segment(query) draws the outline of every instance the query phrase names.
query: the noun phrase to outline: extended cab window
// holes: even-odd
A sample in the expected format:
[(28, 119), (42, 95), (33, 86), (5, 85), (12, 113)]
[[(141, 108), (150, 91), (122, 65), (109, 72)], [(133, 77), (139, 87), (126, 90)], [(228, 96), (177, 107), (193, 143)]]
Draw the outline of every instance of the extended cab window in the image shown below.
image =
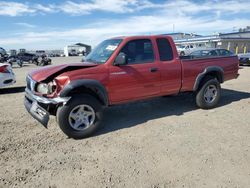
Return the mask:
[(166, 38), (160, 38), (156, 39), (156, 40), (159, 52), (161, 62), (162, 61), (169, 61), (173, 59), (173, 53), (172, 48), (169, 42)]
[(137, 40), (130, 41), (122, 48), (121, 52), (125, 53), (127, 57), (128, 64), (135, 64), (148, 63), (152, 63), (154, 60), (154, 56), (152, 44), (150, 40), (148, 39), (141, 39)]

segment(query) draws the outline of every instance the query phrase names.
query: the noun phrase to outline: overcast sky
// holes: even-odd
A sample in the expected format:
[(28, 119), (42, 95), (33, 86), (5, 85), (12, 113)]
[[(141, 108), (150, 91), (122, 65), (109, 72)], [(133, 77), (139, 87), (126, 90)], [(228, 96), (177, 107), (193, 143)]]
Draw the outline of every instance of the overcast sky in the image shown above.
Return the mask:
[(95, 45), (102, 40), (113, 36), (168, 33), (173, 32), (173, 24), (175, 32), (194, 32), (198, 34), (212, 34), (216, 32), (231, 32), (245, 26), (250, 25), (250, 0), (238, 1), (226, 1), (212, 0), (202, 1), (180, 0), (181, 1), (151, 0), (73, 0), (69, 1), (55, 0), (46, 0), (40, 1), (36, 0), (28, 1), (23, 1), (19, 0), (13, 1), (0, 1), (0, 46), (9, 49), (16, 49), (20, 48), (33, 49), (63, 49), (64, 45), (80, 42), (88, 44)]

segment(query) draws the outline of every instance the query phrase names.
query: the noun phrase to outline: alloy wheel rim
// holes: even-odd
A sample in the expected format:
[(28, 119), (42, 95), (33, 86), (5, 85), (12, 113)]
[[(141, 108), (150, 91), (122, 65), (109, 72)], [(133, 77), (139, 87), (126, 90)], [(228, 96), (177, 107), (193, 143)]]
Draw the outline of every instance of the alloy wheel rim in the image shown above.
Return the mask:
[(70, 125), (74, 130), (81, 131), (86, 129), (90, 127), (94, 123), (95, 119), (95, 113), (94, 109), (90, 106), (85, 104), (81, 105), (79, 105), (72, 109), (69, 115), (69, 116), (68, 120)]
[(204, 94), (204, 98), (205, 102), (210, 103), (214, 102), (215, 98), (216, 100), (217, 94), (218, 94), (217, 89), (215, 85), (209, 85), (205, 90)]

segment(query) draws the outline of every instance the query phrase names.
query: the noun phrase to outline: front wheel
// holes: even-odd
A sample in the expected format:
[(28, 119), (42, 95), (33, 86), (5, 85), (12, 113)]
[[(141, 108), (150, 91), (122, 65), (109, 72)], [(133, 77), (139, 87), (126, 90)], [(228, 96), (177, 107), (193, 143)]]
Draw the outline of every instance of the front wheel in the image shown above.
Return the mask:
[(208, 77), (203, 83), (201, 87), (198, 91), (196, 95), (196, 102), (197, 106), (203, 109), (209, 109), (213, 108), (218, 104), (221, 94), (221, 88), (220, 84), (217, 79)]
[(89, 95), (74, 95), (70, 101), (64, 106), (60, 107), (57, 111), (57, 120), (59, 125), (61, 129), (68, 137), (76, 139), (80, 139), (85, 138), (89, 136), (95, 132), (100, 126), (100, 125), (102, 118), (102, 106), (98, 100), (96, 98)]

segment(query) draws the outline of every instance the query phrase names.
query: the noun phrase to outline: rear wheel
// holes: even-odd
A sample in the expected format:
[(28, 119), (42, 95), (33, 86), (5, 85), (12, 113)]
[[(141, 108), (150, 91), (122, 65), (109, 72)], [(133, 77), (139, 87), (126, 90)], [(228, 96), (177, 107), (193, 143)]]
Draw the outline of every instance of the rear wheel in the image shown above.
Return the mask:
[(209, 109), (213, 108), (218, 104), (221, 94), (221, 88), (220, 84), (217, 79), (211, 77), (207, 77), (202, 83), (202, 85), (196, 94), (196, 103), (198, 107), (205, 109)]
[(84, 138), (89, 136), (95, 132), (99, 127), (102, 119), (102, 106), (99, 101), (95, 98), (89, 95), (76, 95), (72, 97), (72, 99), (64, 106), (60, 107), (57, 111), (57, 120), (59, 125), (61, 129), (65, 134), (71, 138), (78, 139)]

